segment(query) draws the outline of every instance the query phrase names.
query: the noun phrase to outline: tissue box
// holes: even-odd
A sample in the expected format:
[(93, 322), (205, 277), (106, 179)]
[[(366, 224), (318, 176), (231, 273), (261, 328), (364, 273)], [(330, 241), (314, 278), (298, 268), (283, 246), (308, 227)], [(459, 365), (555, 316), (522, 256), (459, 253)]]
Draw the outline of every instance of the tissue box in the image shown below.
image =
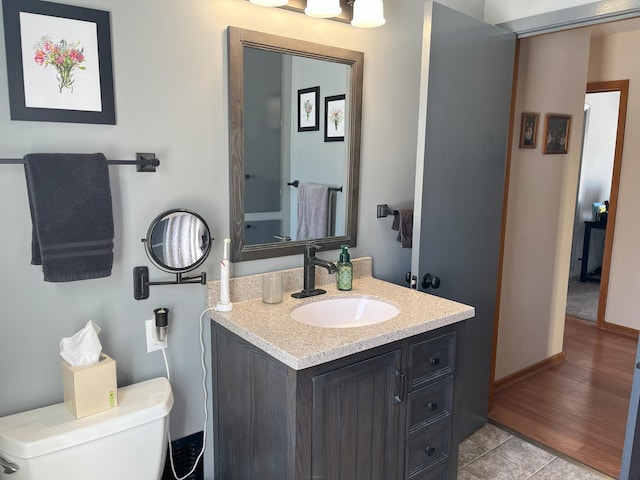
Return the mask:
[(72, 366), (66, 361), (62, 360), (62, 374), (64, 393), (64, 402), (77, 419), (118, 406), (117, 389), (116, 362), (106, 354), (101, 354), (99, 362), (92, 365), (77, 367)]

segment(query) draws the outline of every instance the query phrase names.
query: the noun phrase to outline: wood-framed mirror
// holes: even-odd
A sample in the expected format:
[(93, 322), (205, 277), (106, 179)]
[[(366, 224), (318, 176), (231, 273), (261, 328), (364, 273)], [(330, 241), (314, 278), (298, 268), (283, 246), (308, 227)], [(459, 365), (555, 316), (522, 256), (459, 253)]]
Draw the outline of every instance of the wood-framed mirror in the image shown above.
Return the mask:
[(231, 261), (235, 262), (268, 258), (302, 253), (303, 245), (312, 241), (325, 250), (336, 249), (343, 245), (356, 246), (358, 202), (364, 53), (230, 26), (228, 30), (230, 188), (230, 210)]

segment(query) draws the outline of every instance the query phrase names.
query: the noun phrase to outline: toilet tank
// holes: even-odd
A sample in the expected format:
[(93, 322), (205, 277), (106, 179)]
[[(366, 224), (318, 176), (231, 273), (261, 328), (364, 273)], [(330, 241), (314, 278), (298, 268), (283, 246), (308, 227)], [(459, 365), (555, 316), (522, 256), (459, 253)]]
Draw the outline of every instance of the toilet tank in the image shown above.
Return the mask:
[(162, 478), (167, 441), (169, 413), (173, 404), (173, 396), (168, 379), (161, 377), (118, 389), (119, 403), (118, 407), (77, 420), (63, 403), (0, 418), (0, 457), (20, 468), (17, 472), (8, 474), (0, 467), (0, 480), (152, 480)]

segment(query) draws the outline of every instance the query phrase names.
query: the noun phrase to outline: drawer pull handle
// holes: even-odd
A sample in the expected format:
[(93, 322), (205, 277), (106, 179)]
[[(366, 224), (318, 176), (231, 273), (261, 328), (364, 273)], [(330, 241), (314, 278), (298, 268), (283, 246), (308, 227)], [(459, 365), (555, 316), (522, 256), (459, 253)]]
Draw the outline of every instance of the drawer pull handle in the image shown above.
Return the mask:
[(438, 408), (438, 404), (434, 402), (428, 402), (427, 405), (427, 410), (430, 412), (436, 411)]
[(400, 382), (400, 390), (399, 394), (394, 396), (394, 399), (395, 403), (402, 403), (404, 400), (406, 393), (406, 383), (404, 374), (396, 370), (395, 372), (395, 376)]
[(440, 359), (437, 357), (431, 357), (429, 360), (431, 366), (438, 366), (440, 363)]
[(426, 455), (430, 457), (433, 456), (436, 450), (434, 447), (428, 447), (430, 446), (425, 447), (425, 449)]

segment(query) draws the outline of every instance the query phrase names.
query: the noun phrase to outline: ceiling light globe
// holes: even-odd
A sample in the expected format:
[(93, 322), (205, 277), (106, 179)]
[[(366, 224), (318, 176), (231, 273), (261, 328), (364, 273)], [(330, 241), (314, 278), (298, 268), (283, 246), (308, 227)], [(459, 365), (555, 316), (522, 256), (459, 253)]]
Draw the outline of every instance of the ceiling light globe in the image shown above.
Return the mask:
[(383, 0), (356, 0), (353, 7), (353, 17), (351, 24), (356, 27), (367, 28), (377, 27), (385, 24)]
[(307, 5), (305, 9), (305, 14), (312, 17), (319, 18), (327, 18), (334, 17), (340, 14), (342, 11), (340, 4), (340, 0), (307, 0)]

